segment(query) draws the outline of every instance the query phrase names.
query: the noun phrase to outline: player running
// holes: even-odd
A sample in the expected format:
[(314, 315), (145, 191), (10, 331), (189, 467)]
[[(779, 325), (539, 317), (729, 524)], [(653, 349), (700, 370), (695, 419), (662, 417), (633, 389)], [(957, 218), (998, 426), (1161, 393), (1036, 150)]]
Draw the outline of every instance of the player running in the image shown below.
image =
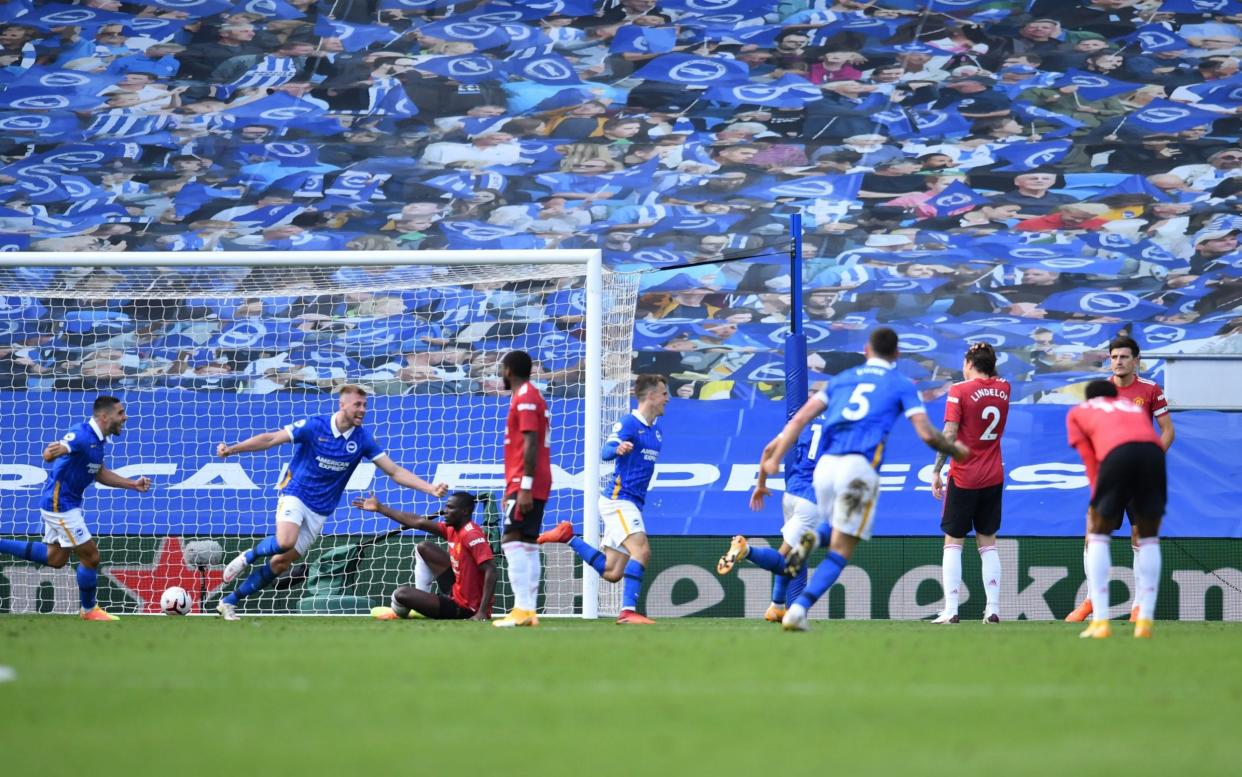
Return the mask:
[(608, 582), (624, 579), (622, 607), (616, 622), (620, 624), (646, 625), (655, 622), (636, 611), (644, 573), (649, 562), (650, 550), (641, 512), (662, 444), (662, 436), (655, 421), (663, 415), (669, 398), (665, 378), (657, 375), (639, 375), (633, 385), (639, 407), (614, 424), (600, 456), (604, 462), (615, 461), (615, 476), (598, 499), (598, 509), (605, 528), (602, 540), (603, 552), (574, 535), (571, 522), (565, 521), (539, 536), (538, 543), (568, 543), (579, 556)]
[[(1109, 343), (1109, 353), (1112, 374), (1108, 380), (1118, 389), (1119, 398), (1126, 400), (1143, 409), (1150, 424), (1154, 420), (1159, 427), (1159, 439), (1162, 449), (1167, 452), (1173, 442), (1175, 435), (1172, 419), (1162, 387), (1158, 383), (1138, 376), (1137, 372), (1140, 362), (1140, 350), (1136, 340), (1127, 336), (1118, 336)], [(1082, 622), (1094, 612), (1089, 592), (1088, 597), (1064, 618), (1068, 622)], [(1131, 520), (1132, 549), (1136, 560), (1140, 544), (1140, 537), (1136, 524)], [(1136, 561), (1135, 568), (1135, 587), (1140, 588), (1144, 586)], [(1130, 621), (1135, 622), (1138, 617), (1138, 603), (1132, 607)]]
[(225, 567), (223, 581), (230, 582), (258, 559), (267, 559), (261, 567), (253, 572), (218, 604), (217, 611), (226, 621), (240, 620), (236, 609), (241, 600), (268, 586), (308, 551), (318, 537), (328, 517), (338, 506), (347, 483), (361, 460), (366, 458), (399, 485), (438, 497), (447, 493), (447, 484), (432, 485), (395, 463), (362, 425), (367, 412), (368, 395), (364, 387), (347, 384), (340, 389), (338, 412), (302, 419), (276, 431), (259, 434), (234, 445), (219, 443), (216, 454), (223, 458), (239, 453), (263, 451), (290, 442), (296, 445), (292, 463), (278, 489), (282, 491), (277, 504), (275, 533), (236, 557)]
[[(484, 532), (472, 519), (476, 501), (472, 493), (454, 492), (448, 496), (445, 507), (438, 514), (444, 521), (436, 520), (436, 516), (422, 516), (396, 510), (380, 502), (373, 494), (366, 498), (356, 498), (351, 502), (354, 507), (381, 514), (404, 526), (444, 538), (448, 544), (448, 551), (429, 541), (420, 542), (415, 549), (415, 584), (400, 587), (392, 594), (390, 607), (377, 607), (372, 610), (372, 616), (383, 621), (414, 617), (413, 612), (430, 619), (483, 621), (490, 619), (497, 575), (492, 550)], [(441, 592), (449, 591), (452, 595), (432, 594), (432, 581), (437, 581)]]
[[(782, 543), (779, 550), (751, 545), (745, 537), (740, 535), (734, 537), (727, 552), (718, 561), (717, 574), (726, 575), (739, 561), (747, 560), (774, 574), (771, 602), (764, 615), (767, 622), (781, 622), (789, 606), (799, 597), (806, 586), (807, 573), (805, 567), (793, 578), (785, 574), (786, 555), (806, 531), (813, 530), (819, 522), (813, 482), (815, 465), (824, 440), (824, 423), (818, 417), (800, 432), (794, 454), (794, 465), (786, 470), (785, 487), (781, 504), (784, 521), (782, 529)], [(758, 512), (763, 509), (765, 498), (772, 494), (767, 485), (767, 473), (761, 468), (749, 501), (750, 510)], [(761, 456), (761, 461), (768, 456), (773, 443), (769, 443)]]
[(42, 545), (32, 541), (0, 540), (0, 552), (54, 568), (64, 568), (72, 551), (79, 561), (76, 577), (80, 595), (80, 619), (91, 621), (119, 621), (97, 604), (97, 582), (100, 557), (97, 545), (86, 523), (82, 507), (84, 491), (92, 481), (110, 487), (145, 492), (150, 488), (150, 479), (144, 476), (134, 479), (126, 478), (104, 467), (105, 447), (109, 439), (120, 434), (127, 419), (124, 403), (114, 396), (99, 396), (94, 400), (91, 418), (74, 426), (58, 441), (48, 444), (42, 454), (43, 460), (52, 464), (50, 477), (43, 485), (40, 502), (40, 510), (44, 528)]
[(537, 543), (544, 511), (551, 487), (550, 442), (550, 415), (541, 393), (530, 381), (533, 360), (525, 351), (511, 351), (501, 361), (501, 375), (505, 388), (512, 391), (504, 438), (505, 486), (502, 550), (507, 561), (510, 583), (514, 596), (514, 607), (506, 616), (492, 624), (502, 628), (538, 626), (536, 610), (541, 577), (541, 556)]
[(1166, 503), (1167, 488), (1164, 448), (1144, 410), (1129, 399), (1120, 396), (1119, 388), (1109, 380), (1092, 381), (1086, 388), (1086, 401), (1070, 410), (1067, 416), (1068, 442), (1082, 457), (1092, 490), (1088, 516), (1087, 548), (1084, 563), (1090, 595), (1095, 607), (1091, 623), (1079, 636), (1098, 639), (1110, 637), (1109, 604), (1109, 582), (1111, 562), (1110, 535), (1121, 526), (1123, 514), (1129, 515), (1139, 537), (1135, 565), (1138, 610), (1134, 633), (1135, 638), (1150, 638), (1161, 571), (1161, 555), (1158, 534)]
[(962, 549), (964, 540), (973, 528), (980, 557), (986, 602), (983, 621), (986, 625), (999, 623), (999, 600), (1001, 565), (996, 545), (996, 536), (1001, 521), (1004, 475), (1000, 441), (1006, 425), (1011, 390), (1008, 382), (996, 376), (996, 353), (990, 344), (976, 342), (967, 350), (963, 365), (964, 380), (951, 386), (947, 399), (943, 433), (946, 439), (963, 443), (972, 454), (964, 464), (951, 463), (947, 485), (942, 481), (941, 470), (948, 456), (938, 453), (933, 466), (932, 494), (937, 499), (943, 499), (941, 527), (945, 537), (942, 561), (942, 577), (945, 594), (945, 609), (931, 622), (939, 624), (959, 623), (958, 611), (962, 581)]
[(950, 441), (932, 427), (911, 381), (895, 370), (899, 339), (893, 330), (883, 326), (871, 332), (865, 349), (866, 363), (834, 375), (826, 388), (810, 398), (769, 445), (760, 467), (769, 475), (775, 474), (801, 432), (815, 418), (823, 413), (827, 441), (815, 467), (814, 483), (821, 522), (815, 530), (806, 531), (787, 555), (786, 574), (796, 575), (819, 544), (829, 544), (829, 553), (795, 603), (788, 609), (781, 623), (785, 630), (807, 631), (807, 611), (823, 596), (842, 573), (859, 541), (871, 538), (872, 517), (879, 490), (879, 469), (886, 437), (898, 417), (905, 414), (924, 443), (960, 462), (969, 457), (969, 450), (959, 442)]

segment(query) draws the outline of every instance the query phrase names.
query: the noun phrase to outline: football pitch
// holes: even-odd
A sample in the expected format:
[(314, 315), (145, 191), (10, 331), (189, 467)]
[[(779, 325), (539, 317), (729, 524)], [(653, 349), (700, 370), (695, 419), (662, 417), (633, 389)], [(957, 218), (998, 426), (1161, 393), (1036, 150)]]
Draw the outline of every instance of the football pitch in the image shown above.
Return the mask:
[(1135, 641), (1120, 621), (1111, 640), (1086, 642), (1069, 624), (1028, 622), (938, 628), (922, 622), (814, 622), (810, 634), (786, 634), (770, 623), (690, 618), (643, 628), (547, 619), (539, 629), (504, 631), (474, 623), (380, 622), (355, 618), (247, 618), (231, 625), (209, 618), (130, 617), (107, 625), (54, 616), (0, 617), (0, 664), (13, 670), (0, 687), (0, 757), (6, 774), (572, 774), (952, 774), (1237, 774), (1239, 751), (1236, 729), (1242, 716), (1242, 625), (1159, 622), (1155, 640)]

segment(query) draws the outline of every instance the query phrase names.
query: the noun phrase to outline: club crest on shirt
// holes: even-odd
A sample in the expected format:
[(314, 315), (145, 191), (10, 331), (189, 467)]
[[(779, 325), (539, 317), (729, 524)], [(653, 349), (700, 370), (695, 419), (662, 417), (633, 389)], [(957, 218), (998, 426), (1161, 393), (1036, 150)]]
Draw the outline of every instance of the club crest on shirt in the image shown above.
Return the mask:
[(357, 442), (350, 440), (346, 445), (346, 451), (351, 454), (355, 453), (358, 448)]
[(1135, 397), (1133, 400), (1134, 404), (1139, 406), (1143, 406), (1145, 402), (1142, 397)]

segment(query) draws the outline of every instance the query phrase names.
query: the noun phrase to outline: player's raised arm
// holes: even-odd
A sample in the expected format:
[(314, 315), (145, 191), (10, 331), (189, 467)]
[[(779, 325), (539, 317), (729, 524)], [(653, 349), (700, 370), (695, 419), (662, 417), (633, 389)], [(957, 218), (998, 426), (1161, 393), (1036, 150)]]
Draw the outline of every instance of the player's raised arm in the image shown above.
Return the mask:
[(374, 459), (373, 463), (383, 472), (396, 483), (404, 487), (413, 489), (438, 498), (444, 496), (448, 491), (448, 485), (444, 483), (432, 484), (397, 464), (388, 456), (384, 455)]
[(276, 446), (293, 441), (293, 434), (286, 429), (282, 429), (255, 435), (239, 443), (232, 445), (221, 443), (217, 445), (217, 456), (224, 458), (239, 453), (264, 451)]
[(367, 498), (357, 497), (351, 501), (352, 506), (363, 510), (377, 513), (386, 517), (405, 527), (444, 537), (443, 527), (436, 516), (425, 516), (398, 510), (384, 504), (372, 493)]
[(135, 479), (126, 478), (102, 466), (96, 475), (95, 480), (102, 485), (110, 487), (132, 490), (144, 493), (149, 490), (151, 482), (147, 476), (141, 476)]
[(827, 405), (818, 393), (808, 399), (798, 411), (787, 423), (782, 431), (764, 448), (764, 456), (760, 464), (761, 471), (772, 476), (777, 473), (785, 456), (793, 447), (803, 429), (815, 418), (826, 410)]
[(961, 462), (969, 458), (970, 452), (968, 448), (955, 440), (950, 440), (932, 426), (925, 412), (918, 412), (908, 416), (917, 434), (922, 441), (934, 450), (952, 458), (957, 462)]

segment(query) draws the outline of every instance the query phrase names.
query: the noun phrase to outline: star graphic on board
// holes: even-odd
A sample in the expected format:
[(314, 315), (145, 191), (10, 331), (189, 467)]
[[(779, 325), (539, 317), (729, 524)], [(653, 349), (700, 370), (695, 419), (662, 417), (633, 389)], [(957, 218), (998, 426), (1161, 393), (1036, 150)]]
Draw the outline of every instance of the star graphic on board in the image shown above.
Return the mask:
[(140, 612), (157, 613), (161, 612), (159, 604), (162, 593), (169, 587), (180, 586), (189, 594), (192, 603), (191, 612), (201, 612), (199, 597), (204, 581), (208, 597), (223, 585), (223, 571), (219, 569), (208, 569), (201, 574), (197, 569), (186, 564), (184, 560), (181, 539), (177, 537), (166, 537), (160, 542), (153, 564), (149, 566), (110, 567), (103, 573), (140, 603)]

